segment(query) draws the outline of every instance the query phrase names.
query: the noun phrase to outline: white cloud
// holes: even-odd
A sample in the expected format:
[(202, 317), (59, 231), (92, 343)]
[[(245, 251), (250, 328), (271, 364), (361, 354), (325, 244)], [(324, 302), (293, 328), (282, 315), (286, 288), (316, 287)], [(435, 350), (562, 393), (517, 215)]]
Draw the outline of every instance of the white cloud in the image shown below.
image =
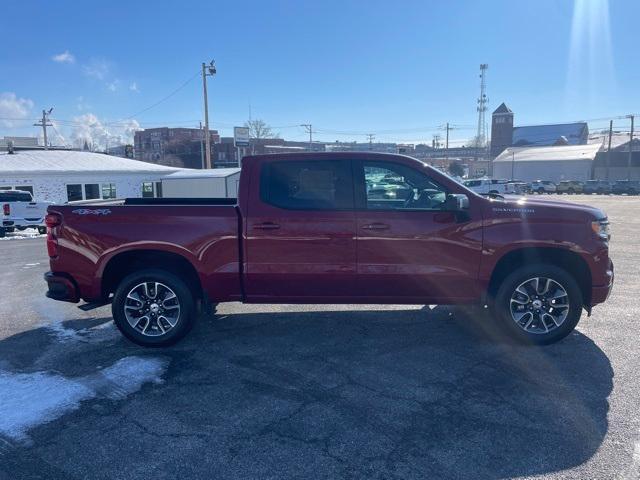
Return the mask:
[(106, 60), (102, 59), (93, 59), (87, 64), (83, 66), (83, 72), (86, 76), (100, 80), (104, 80), (110, 72), (110, 64)]
[(116, 79), (114, 80), (106, 83), (106, 87), (108, 91), (115, 92), (117, 89), (118, 91), (119, 85), (120, 83), (118, 79)]
[(65, 52), (52, 56), (52, 60), (59, 63), (68, 63), (72, 64), (75, 63), (75, 56), (72, 54), (67, 50), (63, 51)]
[(115, 122), (111, 124), (101, 121), (97, 116), (92, 113), (88, 113), (74, 118), (76, 124), (70, 136), (73, 146), (80, 148), (84, 146), (85, 142), (95, 150), (104, 150), (107, 145), (112, 146), (133, 143), (133, 138), (135, 131), (140, 130), (140, 126), (137, 121), (132, 119)]
[(0, 124), (6, 127), (12, 127), (16, 125), (16, 122), (20, 123), (20, 121), (28, 118), (34, 105), (33, 100), (17, 97), (15, 93), (11, 92), (4, 92), (0, 94)]
[(129, 89), (130, 90), (137, 93), (138, 91), (139, 93), (139, 89), (137, 85), (137, 81), (136, 83), (135, 81), (130, 84)]

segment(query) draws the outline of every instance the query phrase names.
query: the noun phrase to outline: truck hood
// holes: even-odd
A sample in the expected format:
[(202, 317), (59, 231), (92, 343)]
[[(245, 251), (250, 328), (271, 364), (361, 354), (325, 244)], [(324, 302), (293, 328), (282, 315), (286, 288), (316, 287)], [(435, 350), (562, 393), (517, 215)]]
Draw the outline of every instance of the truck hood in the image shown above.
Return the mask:
[(556, 217), (563, 216), (569, 220), (577, 219), (576, 217), (589, 221), (598, 220), (606, 218), (606, 214), (601, 210), (591, 206), (553, 199), (511, 196), (505, 196), (505, 199), (489, 199), (490, 210), (497, 214), (502, 213), (527, 214), (527, 215)]

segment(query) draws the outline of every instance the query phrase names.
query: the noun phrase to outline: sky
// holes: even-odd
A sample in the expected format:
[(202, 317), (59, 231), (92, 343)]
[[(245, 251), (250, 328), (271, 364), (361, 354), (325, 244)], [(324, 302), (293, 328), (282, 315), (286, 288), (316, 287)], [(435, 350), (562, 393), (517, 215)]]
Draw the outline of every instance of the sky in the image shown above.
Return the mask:
[[(0, 135), (37, 135), (40, 130), (32, 125), (43, 109), (51, 109), (53, 144), (74, 144), (87, 140), (97, 143), (130, 141), (134, 129), (162, 126), (196, 127), (203, 118), (201, 63), (216, 59), (217, 75), (208, 79), (210, 127), (230, 136), (233, 128), (251, 118), (265, 120), (281, 137), (297, 141), (309, 138), (300, 124), (313, 124), (314, 140), (367, 141), (366, 133), (375, 133), (375, 141), (428, 142), (450, 121), (452, 144), (463, 144), (476, 134), (480, 63), (487, 63), (488, 123), (491, 111), (504, 101), (514, 111), (516, 125), (589, 120), (592, 129), (608, 126), (607, 118), (640, 112), (640, 66), (636, 33), (640, 4), (637, 0), (502, 0), (402, 1), (397, 2), (330, 0), (320, 2), (298, 1), (124, 1), (95, 2), (26, 0), (4, 3), (0, 40)], [(627, 128), (628, 119), (618, 118), (616, 128)]]

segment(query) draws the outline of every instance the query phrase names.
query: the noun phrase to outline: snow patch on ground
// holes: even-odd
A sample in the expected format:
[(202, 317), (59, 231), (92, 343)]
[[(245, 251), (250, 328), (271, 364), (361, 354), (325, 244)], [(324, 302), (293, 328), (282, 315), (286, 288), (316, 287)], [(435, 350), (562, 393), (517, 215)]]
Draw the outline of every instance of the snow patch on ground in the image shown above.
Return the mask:
[(6, 233), (6, 237), (0, 238), (0, 241), (17, 240), (39, 238), (46, 238), (46, 234), (40, 234), (34, 229), (28, 229), (23, 231), (17, 231), (9, 233)]
[(63, 415), (80, 407), (81, 402), (94, 398), (103, 397), (114, 399), (122, 399), (138, 390), (146, 383), (161, 383), (163, 374), (169, 362), (164, 358), (131, 356), (123, 358), (101, 371), (84, 377), (70, 378), (51, 372), (19, 373), (0, 371), (0, 434), (16, 440), (26, 440), (28, 430), (42, 424), (55, 420)]

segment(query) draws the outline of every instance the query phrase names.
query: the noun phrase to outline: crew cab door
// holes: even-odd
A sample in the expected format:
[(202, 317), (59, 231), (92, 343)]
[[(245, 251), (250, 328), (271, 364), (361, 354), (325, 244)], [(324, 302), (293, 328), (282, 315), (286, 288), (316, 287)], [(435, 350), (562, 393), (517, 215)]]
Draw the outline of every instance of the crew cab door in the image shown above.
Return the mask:
[(294, 159), (264, 160), (256, 167), (260, 170), (253, 175), (245, 229), (245, 293), (248, 301), (301, 302), (320, 302), (339, 301), (354, 294), (356, 289), (356, 257), (355, 220), (352, 169), (350, 160)]
[(479, 298), (478, 272), (482, 242), (481, 215), (472, 208), (466, 213), (447, 211), (445, 201), (450, 190), (431, 178), (426, 167), (418, 169), (407, 164), (385, 161), (363, 160), (355, 163), (354, 168), (356, 190), (357, 222), (358, 295), (378, 300), (386, 297), (389, 303), (441, 303)]

